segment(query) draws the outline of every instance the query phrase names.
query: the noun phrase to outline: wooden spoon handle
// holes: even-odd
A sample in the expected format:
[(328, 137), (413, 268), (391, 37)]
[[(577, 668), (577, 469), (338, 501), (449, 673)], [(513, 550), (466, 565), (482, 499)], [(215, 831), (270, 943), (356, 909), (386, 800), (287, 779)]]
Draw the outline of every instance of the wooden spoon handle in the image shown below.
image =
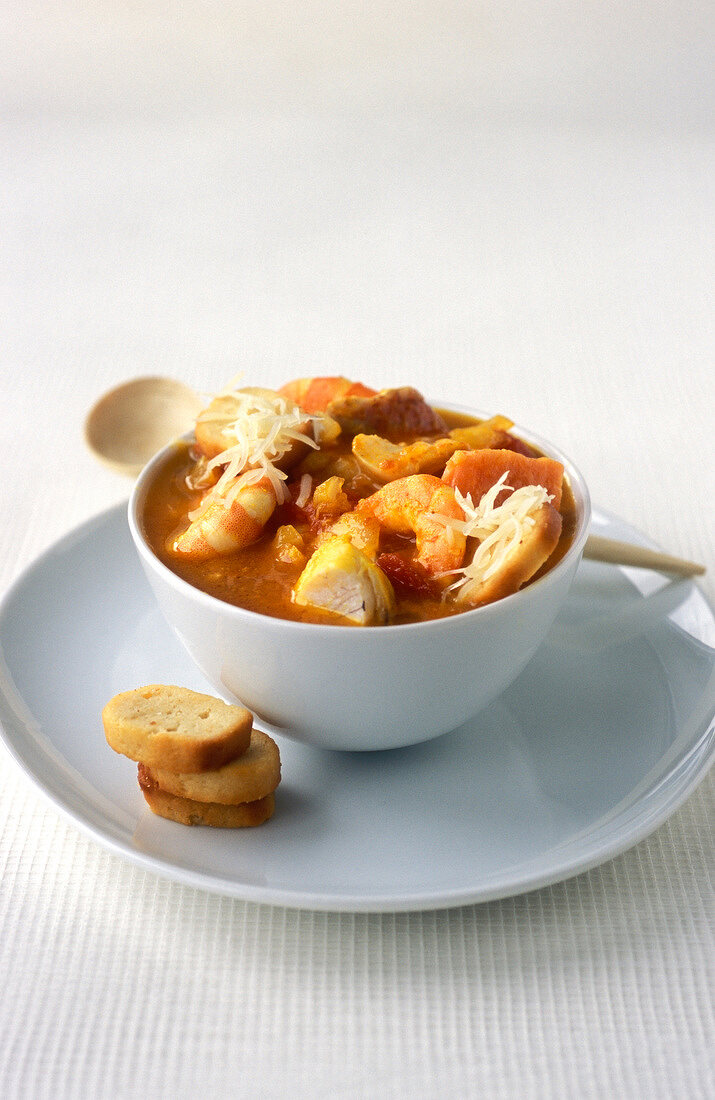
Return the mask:
[(634, 544), (626, 543), (595, 535), (590, 535), (585, 543), (584, 557), (593, 560), (617, 564), (640, 567), (685, 576), (702, 575), (706, 571), (704, 566)]

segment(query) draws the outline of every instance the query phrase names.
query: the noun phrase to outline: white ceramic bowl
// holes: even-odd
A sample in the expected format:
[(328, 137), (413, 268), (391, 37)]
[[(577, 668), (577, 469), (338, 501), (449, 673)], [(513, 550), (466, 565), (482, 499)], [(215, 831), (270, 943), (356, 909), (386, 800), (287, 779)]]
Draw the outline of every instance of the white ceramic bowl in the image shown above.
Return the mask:
[(223, 698), (246, 705), (264, 727), (311, 745), (338, 750), (375, 750), (399, 747), (435, 738), (459, 726), (502, 693), (524, 668), (544, 638), (567, 595), (582, 554), (591, 516), (588, 489), (575, 466), (551, 445), (517, 426), (514, 433), (563, 463), (576, 501), (578, 521), (571, 547), (555, 567), (525, 589), (492, 604), (440, 620), (402, 625), (366, 627), (306, 624), (265, 616), (224, 603), (183, 581), (158, 560), (144, 538), (141, 516), (148, 487), (171, 449), (161, 450), (139, 475), (129, 503), (129, 526), (143, 567), (163, 613), (203, 674)]

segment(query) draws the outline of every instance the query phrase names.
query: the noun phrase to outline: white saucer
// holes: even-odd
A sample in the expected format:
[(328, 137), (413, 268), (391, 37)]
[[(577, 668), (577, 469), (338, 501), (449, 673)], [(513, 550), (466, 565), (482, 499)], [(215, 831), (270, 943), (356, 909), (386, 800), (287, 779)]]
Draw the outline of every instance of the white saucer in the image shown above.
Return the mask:
[[(330, 753), (279, 739), (284, 772), (273, 820), (254, 831), (186, 828), (151, 815), (138, 788), (135, 765), (107, 748), (100, 718), (101, 707), (115, 692), (149, 682), (176, 682), (200, 690), (210, 690), (160, 616), (131, 546), (123, 506), (87, 523), (53, 547), (17, 581), (0, 607), (0, 718), (7, 747), (31, 779), (69, 817), (104, 845), (142, 866), (186, 884), (253, 901), (324, 910), (381, 911), (439, 908), (507, 896), (561, 880), (616, 855), (648, 834), (679, 806), (706, 773), (715, 745), (715, 616), (693, 582), (668, 583), (656, 574), (583, 562), (566, 606), (545, 643), (518, 681), (489, 709), (445, 738), (412, 748), (373, 754)], [(646, 544), (646, 540), (626, 524), (596, 511), (593, 531)]]

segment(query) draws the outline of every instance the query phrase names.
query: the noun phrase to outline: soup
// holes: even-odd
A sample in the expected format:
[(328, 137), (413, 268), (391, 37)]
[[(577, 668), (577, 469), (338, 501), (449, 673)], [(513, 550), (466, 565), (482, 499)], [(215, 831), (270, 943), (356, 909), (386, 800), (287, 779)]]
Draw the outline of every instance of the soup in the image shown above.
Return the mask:
[(540, 454), (513, 433), (513, 423), (500, 415), (483, 421), (431, 406), (411, 387), (378, 391), (342, 378), (298, 380), (278, 390), (231, 390), (217, 397), (198, 418), (193, 440), (175, 446), (148, 489), (142, 517), (147, 539), (157, 557), (183, 580), (221, 600), (264, 615), (307, 622), (362, 626), (382, 626), (442, 618), (503, 597), (538, 579), (559, 560), (572, 540), (576, 519), (573, 497), (559, 462)]

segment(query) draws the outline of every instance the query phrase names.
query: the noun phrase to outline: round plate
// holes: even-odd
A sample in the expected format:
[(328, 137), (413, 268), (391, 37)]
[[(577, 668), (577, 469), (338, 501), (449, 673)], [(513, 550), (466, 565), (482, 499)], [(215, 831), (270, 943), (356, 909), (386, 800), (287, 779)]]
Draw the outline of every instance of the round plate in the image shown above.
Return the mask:
[[(381, 911), (439, 908), (497, 898), (556, 882), (616, 855), (649, 833), (682, 803), (708, 769), (715, 742), (715, 616), (699, 589), (690, 581), (671, 582), (654, 573), (583, 562), (566, 605), (546, 641), (522, 675), (500, 699), (460, 729), (427, 744), (379, 753), (339, 753), (317, 750), (278, 737), (284, 770), (273, 820), (260, 828), (244, 830), (188, 828), (151, 815), (138, 788), (135, 765), (106, 746), (100, 715), (103, 704), (116, 692), (155, 681), (211, 691), (159, 614), (131, 545), (123, 507), (117, 507), (84, 525), (46, 552), (13, 586), (0, 608), (0, 717), (6, 745), (27, 774), (57, 807), (104, 845), (144, 867), (187, 884), (249, 900), (322, 910)], [(615, 518), (596, 511), (593, 531), (646, 545), (645, 538)]]

